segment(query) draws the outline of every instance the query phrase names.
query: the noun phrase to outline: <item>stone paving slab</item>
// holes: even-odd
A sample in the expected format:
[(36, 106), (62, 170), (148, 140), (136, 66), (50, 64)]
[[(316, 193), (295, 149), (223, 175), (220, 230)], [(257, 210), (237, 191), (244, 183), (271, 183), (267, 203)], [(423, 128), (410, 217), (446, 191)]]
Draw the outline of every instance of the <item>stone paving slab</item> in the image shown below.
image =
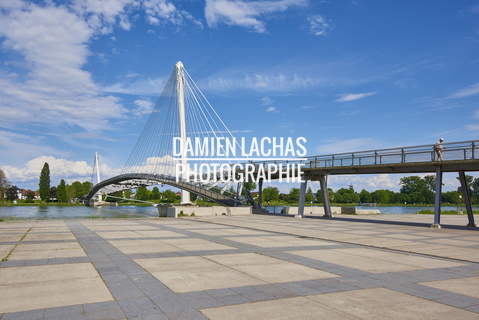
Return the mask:
[(479, 277), (470, 277), (466, 278), (454, 279), (434, 281), (419, 283), (423, 285), (435, 288), (449, 291), (472, 297), (479, 298)]
[(353, 291), (310, 296), (309, 298), (331, 308), (360, 319), (442, 319), (447, 320), (458, 319), (477, 319), (478, 315), (469, 311), (463, 310), (436, 302), (383, 288), (373, 288)]
[(0, 313), (6, 313), (37, 309), (42, 308), (47, 308), (105, 301), (114, 300), (96, 271), (90, 263), (80, 264), (31, 266), (10, 268), (0, 268), (0, 308)]
[(0, 319), (292, 319), (479, 319), (479, 230), (459, 227), (467, 220), (464, 216), (442, 217), (443, 229), (429, 229), (431, 216), (409, 215), (344, 216), (331, 219), (306, 218), (298, 219), (282, 215), (254, 215), (250, 216), (227, 216), (168, 219), (53, 220), (6, 222), (0, 224)]
[(328, 307), (315, 302), (307, 298), (299, 297), (285, 299), (278, 299), (278, 300), (237, 305), (217, 308), (205, 309), (201, 310), (204, 315), (213, 320), (254, 319), (328, 319), (349, 320), (358, 319), (344, 313), (334, 310)]
[(213, 262), (205, 257), (174, 257), (168, 258), (137, 260), (136, 261), (163, 283), (176, 292), (186, 292), (208, 290), (235, 287), (245, 285), (253, 285), (264, 284), (266, 282), (223, 265)]
[(61, 243), (21, 244), (18, 245), (8, 259), (12, 260), (44, 259), (62, 258), (79, 257), (86, 256), (85, 252), (77, 242), (59, 242)]

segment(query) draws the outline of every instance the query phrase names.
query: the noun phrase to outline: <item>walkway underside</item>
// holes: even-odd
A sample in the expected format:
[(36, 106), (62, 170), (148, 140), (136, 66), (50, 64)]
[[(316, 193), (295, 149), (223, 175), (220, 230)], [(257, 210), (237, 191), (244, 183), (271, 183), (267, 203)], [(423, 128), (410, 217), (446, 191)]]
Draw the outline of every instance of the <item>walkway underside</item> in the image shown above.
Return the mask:
[(439, 167), (442, 172), (475, 171), (479, 171), (479, 159), (473, 159), (471, 160), (459, 160), (424, 162), (398, 163), (384, 164), (361, 165), (345, 166), (313, 167), (307, 166), (303, 169), (308, 180), (316, 180), (315, 177), (326, 175), (360, 174), (383, 174), (406, 173), (436, 173)]
[(161, 184), (167, 184), (174, 187), (197, 194), (203, 198), (225, 206), (235, 206), (239, 205), (239, 201), (226, 196), (222, 194), (211, 191), (200, 186), (185, 182), (176, 181), (175, 177), (163, 175), (159, 175), (138, 173), (130, 173), (116, 176), (112, 178), (104, 180), (94, 186), (85, 199), (88, 203), (97, 194), (110, 194), (116, 192)]

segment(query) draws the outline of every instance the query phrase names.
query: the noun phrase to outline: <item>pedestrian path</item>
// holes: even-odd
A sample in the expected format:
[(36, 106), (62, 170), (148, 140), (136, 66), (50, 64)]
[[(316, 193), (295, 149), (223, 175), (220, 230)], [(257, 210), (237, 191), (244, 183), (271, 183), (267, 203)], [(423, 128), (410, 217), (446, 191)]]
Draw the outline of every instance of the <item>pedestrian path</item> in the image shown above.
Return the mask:
[(461, 228), (464, 216), (442, 217), (443, 229), (428, 229), (431, 217), (418, 215), (342, 216), (332, 219), (296, 219), (288, 216), (254, 215), (250, 216), (225, 216), (177, 219), (48, 220), (0, 222), (0, 319), (275, 319), (374, 319), (479, 319), (479, 234), (477, 229)]

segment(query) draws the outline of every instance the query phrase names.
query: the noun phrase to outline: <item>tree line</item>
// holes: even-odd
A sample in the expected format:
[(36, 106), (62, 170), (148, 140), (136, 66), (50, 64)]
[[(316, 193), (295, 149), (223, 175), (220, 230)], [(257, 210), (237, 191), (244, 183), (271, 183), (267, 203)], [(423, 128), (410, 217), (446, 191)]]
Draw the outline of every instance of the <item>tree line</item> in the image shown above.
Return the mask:
[[(435, 200), (435, 192), (436, 180), (434, 175), (428, 175), (422, 178), (418, 176), (412, 176), (401, 178), (399, 183), (401, 187), (399, 192), (395, 192), (387, 189), (381, 189), (370, 192), (364, 189), (359, 192), (355, 191), (352, 184), (347, 188), (342, 188), (336, 191), (328, 188), (328, 196), (331, 203), (344, 204), (369, 204), (373, 203), (378, 204), (434, 204)], [(272, 203), (295, 203), (299, 202), (300, 188), (292, 188), (288, 194), (280, 193), (278, 188), (270, 186), (264, 189), (262, 195), (263, 204)], [(479, 204), (479, 179), (466, 174), (466, 181), (472, 203)], [(453, 204), (459, 204), (463, 203), (461, 186), (455, 191), (442, 192), (441, 197), (442, 202)], [(323, 203), (322, 192), (320, 189), (315, 193), (309, 187), (305, 196), (306, 203)]]
[[(54, 201), (61, 203), (68, 203), (79, 199), (88, 194), (92, 186), (92, 183), (88, 181), (82, 182), (76, 181), (71, 184), (66, 184), (64, 179), (61, 179), (60, 184), (56, 186), (51, 186), (50, 171), (48, 163), (45, 163), (41, 171), (39, 179), (39, 189), (35, 192), (30, 190), (26, 191), (25, 197), (26, 203), (33, 203), (36, 195), (41, 199), (42, 203)], [(12, 185), (6, 178), (4, 171), (0, 169), (0, 200), (13, 201), (17, 200), (20, 189), (16, 185)]]
[[(434, 204), (436, 183), (434, 175), (428, 175), (422, 178), (418, 176), (402, 177), (399, 183), (401, 187), (399, 193), (386, 189), (381, 189), (370, 192), (364, 189), (359, 192), (355, 191), (353, 185), (334, 191), (328, 187), (328, 196), (331, 203), (344, 204), (368, 204), (372, 203), (379, 204)], [(92, 183), (88, 181), (82, 182), (76, 181), (69, 185), (62, 178), (58, 186), (51, 186), (49, 164), (45, 163), (40, 174), (38, 194), (42, 202), (57, 201), (61, 203), (66, 203), (80, 199), (89, 193), (92, 187)], [(299, 202), (300, 188), (291, 188), (289, 193), (280, 193), (277, 187), (270, 186), (263, 189), (262, 196), (263, 204), (277, 203), (292, 204)], [(168, 190), (160, 192), (157, 186), (150, 190), (145, 187), (136, 189), (135, 199), (144, 201), (177, 202), (181, 199), (174, 191)], [(0, 200), (15, 201), (18, 197), (19, 188), (11, 184), (7, 179), (4, 171), (0, 169)], [(479, 179), (466, 174), (466, 182), (472, 203), (479, 204)], [(453, 204), (459, 204), (463, 203), (461, 186), (456, 190), (441, 193), (442, 202)], [(306, 203), (323, 203), (321, 189), (315, 193), (309, 187), (305, 196)], [(132, 198), (132, 193), (131, 189), (111, 195), (120, 198)], [(26, 202), (33, 202), (35, 193), (29, 190), (26, 195)], [(256, 189), (256, 185), (250, 182), (245, 184), (245, 190), (250, 192)], [(235, 195), (235, 189), (227, 190), (231, 197)], [(194, 202), (198, 196), (191, 193), (191, 198)], [(119, 201), (115, 197), (107, 201)]]

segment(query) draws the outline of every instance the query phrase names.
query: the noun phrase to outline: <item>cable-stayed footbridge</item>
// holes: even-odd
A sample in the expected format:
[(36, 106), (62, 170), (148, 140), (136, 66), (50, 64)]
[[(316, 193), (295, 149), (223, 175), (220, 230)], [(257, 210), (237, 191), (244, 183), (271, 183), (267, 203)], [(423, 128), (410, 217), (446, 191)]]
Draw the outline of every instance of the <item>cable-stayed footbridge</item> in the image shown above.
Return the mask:
[[(241, 193), (242, 183), (236, 176), (226, 175), (225, 169), (239, 162), (234, 155), (223, 157), (216, 157), (219, 146), (215, 145), (215, 141), (235, 141), (234, 137), (185, 69), (182, 63), (178, 61), (169, 79), (121, 173), (116, 176), (98, 182), (86, 197), (87, 202), (100, 194), (107, 194), (151, 185), (167, 184), (182, 190), (181, 203), (190, 203), (190, 191), (208, 200), (227, 206), (236, 206), (242, 203), (237, 195)], [(193, 142), (198, 142), (196, 151), (192, 146)]]

